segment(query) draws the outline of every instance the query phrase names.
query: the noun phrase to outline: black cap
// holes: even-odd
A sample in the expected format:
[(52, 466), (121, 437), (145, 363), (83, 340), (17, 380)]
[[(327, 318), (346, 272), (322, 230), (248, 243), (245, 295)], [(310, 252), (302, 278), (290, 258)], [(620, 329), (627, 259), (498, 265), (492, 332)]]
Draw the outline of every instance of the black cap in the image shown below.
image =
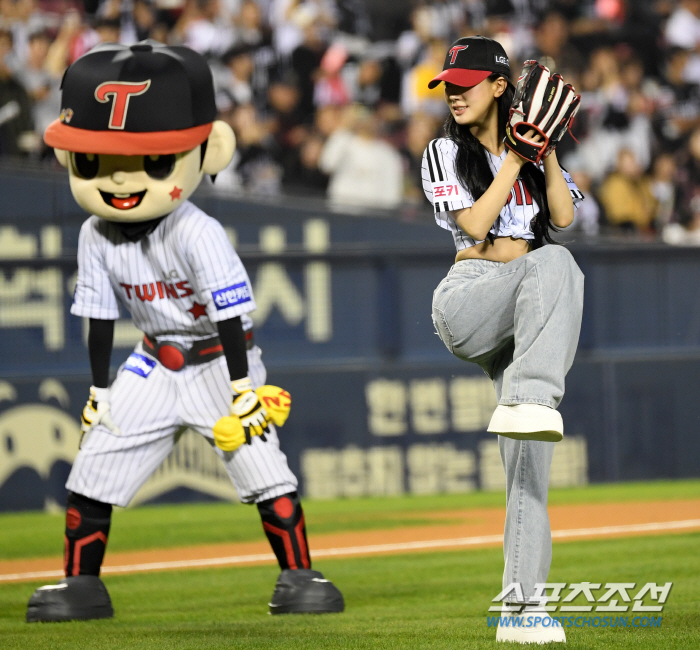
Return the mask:
[(190, 150), (207, 139), (217, 113), (211, 72), (205, 58), (187, 47), (168, 46), (150, 40), (127, 46), (111, 43), (99, 45), (75, 61), (65, 72), (62, 83), (62, 107), (60, 118), (49, 125), (43, 138), (49, 146), (74, 152), (128, 155), (170, 154)]
[(510, 69), (508, 57), (501, 44), (494, 40), (481, 36), (475, 36), (457, 39), (447, 52), (442, 72), (429, 82), (428, 86), (432, 89), (442, 81), (449, 82), (462, 87), (471, 87), (481, 82), (493, 73), (498, 73), (508, 78), (510, 77)]

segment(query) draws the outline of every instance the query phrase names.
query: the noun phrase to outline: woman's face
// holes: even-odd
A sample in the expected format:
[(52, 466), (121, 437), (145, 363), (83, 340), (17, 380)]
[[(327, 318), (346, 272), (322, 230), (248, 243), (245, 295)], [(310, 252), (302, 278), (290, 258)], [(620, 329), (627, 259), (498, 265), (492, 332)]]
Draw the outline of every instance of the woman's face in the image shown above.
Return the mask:
[(461, 125), (482, 123), (496, 103), (496, 98), (502, 94), (506, 87), (506, 82), (502, 77), (494, 81), (487, 79), (472, 87), (463, 87), (447, 82), (445, 84), (445, 99), (456, 122)]

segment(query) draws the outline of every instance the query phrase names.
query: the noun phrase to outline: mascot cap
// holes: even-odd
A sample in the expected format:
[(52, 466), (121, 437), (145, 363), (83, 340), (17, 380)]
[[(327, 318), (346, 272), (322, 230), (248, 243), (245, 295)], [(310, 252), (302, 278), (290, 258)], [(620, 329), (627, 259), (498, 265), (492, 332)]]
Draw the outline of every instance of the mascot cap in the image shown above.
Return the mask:
[(482, 36), (474, 36), (459, 39), (453, 43), (446, 56), (443, 71), (430, 81), (428, 85), (431, 89), (435, 87), (442, 81), (449, 82), (461, 87), (472, 87), (487, 78), (493, 73), (501, 73), (506, 79), (510, 77), (509, 59), (502, 45), (496, 41)]
[(168, 46), (149, 40), (129, 46), (110, 43), (97, 46), (68, 67), (62, 81), (62, 107), (60, 118), (49, 125), (44, 134), (46, 145), (78, 153), (126, 155), (164, 155), (187, 151), (207, 140), (217, 114), (211, 73), (206, 61), (202, 56), (186, 47)]

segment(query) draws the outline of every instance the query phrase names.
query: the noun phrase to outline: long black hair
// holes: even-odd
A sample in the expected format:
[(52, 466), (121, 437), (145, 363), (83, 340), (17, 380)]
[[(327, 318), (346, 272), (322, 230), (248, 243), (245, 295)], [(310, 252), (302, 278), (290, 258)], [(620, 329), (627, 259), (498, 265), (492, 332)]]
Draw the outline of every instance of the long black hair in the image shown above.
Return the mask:
[[(482, 196), (492, 183), (494, 176), (488, 161), (486, 150), (470, 131), (468, 125), (458, 125), (451, 112), (444, 124), (446, 136), (458, 145), (455, 165), (457, 176), (464, 187), (468, 189), (475, 202)], [(544, 173), (533, 163), (528, 162), (521, 169), (520, 178), (539, 207), (539, 211), (532, 220), (530, 226), (534, 235), (534, 240), (531, 245), (532, 249), (540, 248), (546, 242), (556, 244), (549, 231), (559, 231), (552, 223), (547, 199)], [(497, 98), (499, 138), (503, 141), (515, 88), (507, 79), (507, 86), (502, 95)], [(494, 73), (487, 79), (492, 82), (503, 75)], [(488, 237), (493, 244), (494, 236), (489, 232)]]

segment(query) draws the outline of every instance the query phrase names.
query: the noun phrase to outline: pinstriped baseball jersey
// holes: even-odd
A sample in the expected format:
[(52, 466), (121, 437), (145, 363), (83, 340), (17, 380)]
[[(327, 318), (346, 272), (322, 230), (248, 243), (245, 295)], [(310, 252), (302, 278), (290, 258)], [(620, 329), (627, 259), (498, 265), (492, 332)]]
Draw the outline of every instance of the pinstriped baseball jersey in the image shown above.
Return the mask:
[[(457, 151), (457, 143), (447, 138), (440, 138), (430, 142), (423, 155), (422, 168), (422, 182), (426, 197), (433, 204), (436, 222), (441, 227), (451, 232), (458, 251), (475, 245), (485, 240), (475, 240), (459, 228), (455, 222), (452, 212), (472, 207), (474, 201), (468, 190), (459, 181), (455, 166)], [(527, 239), (535, 239), (529, 224), (539, 211), (539, 207), (522, 180), (518, 178), (511, 192), (510, 196), (490, 230), (493, 235)], [(568, 173), (561, 169), (576, 207), (580, 204), (584, 197)], [(486, 152), (489, 165), (494, 177), (500, 169), (507, 154), (507, 149), (499, 156)]]
[[(159, 223), (154, 231), (137, 242), (126, 239), (115, 225), (93, 216), (81, 228), (78, 253), (79, 269), (72, 314), (106, 320), (119, 318), (119, 302), (129, 311), (136, 326), (154, 339), (177, 342), (188, 348), (194, 341), (218, 334), (216, 322), (240, 316), (246, 330), (252, 325), (248, 313), (256, 308), (247, 273), (220, 224), (187, 201)], [(118, 436), (102, 424), (95, 426), (84, 439), (68, 479), (67, 488), (82, 495), (124, 507), (173, 448), (180, 431), (191, 427), (213, 442), (213, 424), (228, 414), (232, 396), (228, 367), (224, 356), (176, 371), (163, 367), (140, 343), (120, 369), (110, 389), (110, 414), (121, 432)], [(242, 502), (253, 502), (270, 499), (296, 490), (297, 483), (273, 429), (266, 443), (257, 437), (232, 453), (214, 450), (221, 457)], [(265, 384), (266, 372), (258, 346), (247, 351), (248, 373), (254, 388)]]
[(114, 224), (92, 215), (81, 227), (78, 250), (78, 277), (71, 314), (97, 319), (112, 320), (119, 318), (118, 302), (130, 313), (136, 326), (153, 338), (175, 341), (188, 347), (196, 340), (217, 335), (216, 322), (241, 315), (244, 329), (249, 329), (252, 323), (247, 314), (256, 308), (247, 273), (220, 224), (187, 200), (162, 221), (151, 234), (136, 242), (128, 241)]

